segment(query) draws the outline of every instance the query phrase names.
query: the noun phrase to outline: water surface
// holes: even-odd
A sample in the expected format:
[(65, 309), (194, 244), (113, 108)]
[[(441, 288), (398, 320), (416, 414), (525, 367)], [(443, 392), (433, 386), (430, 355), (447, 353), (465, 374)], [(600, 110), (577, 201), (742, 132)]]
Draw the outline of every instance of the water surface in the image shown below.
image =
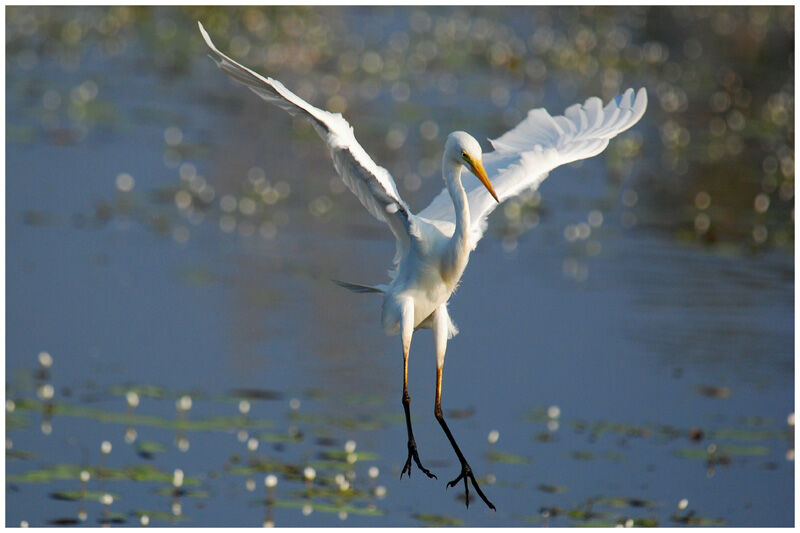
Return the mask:
[[(781, 68), (785, 42), (793, 43), (793, 9), (512, 10), (458, 9), (78, 9), (12, 8), (7, 11), (7, 157), (6, 524), (123, 523), (256, 526), (545, 525), (680, 525), (791, 526), (794, 514), (794, 406), (793, 119), (793, 77)], [(628, 86), (647, 86), (652, 102), (642, 122), (612, 143), (602, 157), (554, 171), (537, 193), (497, 210), (449, 308), (462, 333), (449, 343), (444, 372), (444, 413), (497, 513), (476, 500), (465, 510), (462, 486), (444, 490), (459, 465), (433, 416), (435, 364), (429, 332), (415, 334), (410, 363), (412, 410), (421, 459), (440, 479), (398, 479), (405, 456), (400, 341), (382, 335), (377, 298), (342, 291), (329, 280), (382, 283), (395, 249), (390, 234), (342, 188), (314, 131), (228, 81), (205, 55), (194, 21), (202, 19), (222, 49), (280, 79), (317, 104), (343, 110), (367, 151), (392, 172), (413, 210), (421, 210), (438, 191), (441, 144), (449, 131), (465, 127), (479, 139), (498, 136), (536, 105), (555, 111), (595, 93), (607, 99)], [(748, 34), (759, 54), (725, 47), (739, 31)], [(683, 23), (710, 26), (714, 31), (682, 36)], [(655, 20), (676, 26), (664, 35)]]

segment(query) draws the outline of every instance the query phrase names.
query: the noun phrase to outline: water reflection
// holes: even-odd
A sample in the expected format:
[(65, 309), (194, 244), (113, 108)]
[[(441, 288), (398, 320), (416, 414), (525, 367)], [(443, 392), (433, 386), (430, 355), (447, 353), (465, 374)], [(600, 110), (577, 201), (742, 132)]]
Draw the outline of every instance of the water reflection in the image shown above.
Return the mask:
[[(792, 521), (793, 425), (783, 423), (793, 401), (793, 332), (794, 138), (793, 7), (322, 8), (12, 7), (7, 10), (8, 308), (6, 438), (8, 524), (87, 523), (176, 524), (327, 525), (341, 517), (348, 525), (503, 524), (595, 525), (784, 525)], [(593, 93), (608, 99), (627, 86), (647, 85), (653, 103), (641, 128), (624, 134), (598, 161), (559, 170), (537, 191), (499, 208), (453, 305), (455, 318), (472, 334), (454, 349), (453, 382), (470, 383), (485, 375), (485, 395), (450, 391), (453, 408), (477, 414), (456, 424), (491, 474), (506, 514), (490, 517), (464, 511), (440, 486), (396, 482), (402, 419), (399, 415), (399, 349), (378, 328), (376, 302), (342, 293), (327, 280), (380, 281), (394, 251), (390, 237), (345, 192), (312, 130), (216, 77), (194, 28), (199, 19), (242, 61), (282, 80), (304, 98), (346, 114), (368, 152), (392, 172), (411, 207), (420, 208), (440, 189), (441, 141), (450, 130), (467, 129), (480, 138), (492, 137), (518, 122), (532, 106), (558, 110)], [(423, 336), (412, 368), (423, 439), (432, 393), (429, 341)], [(510, 405), (535, 412), (533, 424), (519, 424)], [(446, 457), (444, 443), (428, 436), (432, 458)], [(49, 496), (78, 488), (77, 506)], [(278, 396), (241, 394), (243, 390), (278, 392)], [(105, 455), (97, 443), (115, 442)], [(317, 474), (307, 487), (306, 466)], [(705, 482), (715, 489), (693, 494)], [(257, 492), (263, 475), (267, 497)]]
[[(658, 104), (648, 116), (663, 145), (647, 154), (648, 167), (665, 170), (647, 177), (651, 204), (673, 212), (701, 191), (714, 198), (713, 208), (698, 219), (694, 215), (671, 230), (703, 243), (734, 242), (759, 246), (792, 247), (793, 154), (791, 129), (793, 109), (791, 68), (781, 60), (789, 55), (793, 39), (788, 8), (618, 8), (521, 8), (513, 11), (452, 8), (402, 10), (400, 19), (392, 9), (274, 9), (247, 8), (223, 10), (160, 8), (70, 9), (17, 7), (9, 10), (9, 87), (14, 94), (29, 89), (40, 102), (28, 107), (29, 118), (36, 118), (56, 143), (84, 142), (87, 134), (124, 111), (108, 100), (114, 89), (91, 79), (44, 89), (23, 74), (55, 56), (63, 70), (81, 72), (96, 46), (107, 61), (132, 53), (156, 59), (156, 72), (162, 76), (186, 75), (197, 62), (199, 39), (184, 30), (196, 19), (205, 19), (210, 30), (229, 41), (223, 44), (238, 58), (296, 85), (300, 95), (339, 111), (348, 111), (364, 138), (381, 129), (385, 142), (369, 146), (379, 159), (397, 167), (398, 179), (412, 192), (429, 192), (422, 182), (435, 174), (443, 117), (434, 116), (412, 127), (399, 117), (421, 114), (420, 103), (435, 108), (458, 91), (468, 91), (484, 77), (493, 81), (486, 108), (454, 115), (452, 106), (442, 105), (449, 128), (470, 126), (459, 121), (482, 117), (488, 132), (499, 132), (519, 121), (521, 112), (534, 105), (565, 103), (585, 93), (609, 98), (639, 79), (650, 87)], [(165, 166), (176, 168), (197, 152), (196, 142), (182, 126), (183, 118), (163, 129)], [(233, 183), (242, 183), (236, 161), (258, 143), (263, 151), (265, 132), (254, 116), (239, 127), (258, 126), (250, 146), (236, 147), (226, 171)], [(631, 132), (611, 149), (617, 165), (626, 166), (642, 145), (642, 132)], [(379, 31), (360, 34), (345, 30), (368, 16)], [(25, 120), (11, 119), (10, 130), (32, 141)], [(214, 189), (195, 182), (193, 188), (207, 203), (214, 200)], [(231, 98), (219, 103), (256, 109), (262, 103)], [(183, 210), (190, 207), (189, 191), (178, 191), (176, 201)], [(308, 128), (294, 123), (287, 130), (308, 140)], [(219, 220), (223, 231), (232, 231), (236, 220), (226, 216)], [(468, 77), (460, 83), (451, 76), (469, 65)], [(754, 135), (770, 139), (766, 144), (743, 142)], [(138, 27), (156, 39), (136, 40)], [(488, 111), (492, 106), (512, 113), (507, 118)], [(420, 161), (419, 169), (404, 168), (408, 159)], [(133, 182), (126, 177), (117, 185), (128, 191)], [(248, 200), (241, 206), (244, 215), (255, 208)], [(722, 55), (729, 60), (716, 67), (712, 58)], [(187, 239), (185, 227), (176, 233), (178, 241)], [(753, 210), (746, 209), (753, 198), (761, 198)], [(621, 180), (632, 171), (619, 166)], [(248, 223), (242, 233), (252, 233)]]

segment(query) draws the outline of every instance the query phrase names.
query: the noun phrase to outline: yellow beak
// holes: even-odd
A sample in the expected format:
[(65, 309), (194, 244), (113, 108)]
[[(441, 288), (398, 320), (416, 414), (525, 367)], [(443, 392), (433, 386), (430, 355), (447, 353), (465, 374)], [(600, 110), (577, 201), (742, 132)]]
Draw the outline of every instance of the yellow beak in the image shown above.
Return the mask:
[(499, 200), (487, 175), (481, 161), (467, 157), (467, 162), (473, 174), (478, 178), (495, 200), (499, 203)]

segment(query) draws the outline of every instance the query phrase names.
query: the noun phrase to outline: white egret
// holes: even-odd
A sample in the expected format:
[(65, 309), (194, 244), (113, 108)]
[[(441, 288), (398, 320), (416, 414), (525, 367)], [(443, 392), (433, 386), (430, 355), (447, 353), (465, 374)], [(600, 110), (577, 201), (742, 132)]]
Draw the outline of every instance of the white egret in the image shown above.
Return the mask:
[[(424, 209), (415, 216), (401, 197), (389, 172), (375, 163), (355, 139), (352, 127), (340, 114), (324, 111), (304, 101), (276, 80), (264, 77), (232, 60), (217, 49), (202, 25), (198, 23), (204, 39), (213, 53), (212, 57), (222, 71), (266, 100), (297, 116), (308, 119), (328, 146), (335, 167), (347, 186), (374, 217), (386, 222), (396, 238), (396, 252), (390, 284), (373, 286), (339, 283), (354, 292), (377, 293), (383, 296), (381, 320), (387, 335), (400, 334), (403, 358), (403, 404), (407, 426), (408, 457), (401, 473), (411, 475), (412, 461), (429, 477), (436, 477), (421, 464), (411, 426), (408, 387), (408, 360), (412, 334), (420, 328), (432, 329), (435, 343), (436, 383), (434, 414), (461, 463), (461, 472), (447, 486), (453, 486), (463, 479), (469, 506), (469, 479), (481, 498), (490, 508), (496, 509), (481, 490), (470, 467), (448, 427), (441, 409), (442, 373), (447, 341), (459, 332), (447, 312), (447, 303), (462, 276), (470, 254), (484, 233), (487, 217), (499, 203), (538, 186), (552, 169), (564, 164), (594, 156), (603, 151), (614, 136), (634, 125), (643, 116), (648, 98), (644, 87), (635, 93), (631, 88), (604, 107), (598, 97), (567, 108), (563, 116), (551, 117), (545, 109), (533, 109), (519, 125), (491, 142), (494, 151), (484, 155), (478, 142), (466, 132), (453, 132), (447, 137), (442, 162), (442, 173), (446, 188)], [(462, 183), (464, 168), (479, 178)]]

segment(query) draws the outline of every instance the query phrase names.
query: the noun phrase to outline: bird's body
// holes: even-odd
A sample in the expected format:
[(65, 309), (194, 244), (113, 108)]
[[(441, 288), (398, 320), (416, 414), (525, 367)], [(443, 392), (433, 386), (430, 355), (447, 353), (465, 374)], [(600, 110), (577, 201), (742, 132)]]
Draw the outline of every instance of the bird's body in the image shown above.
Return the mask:
[[(457, 159), (464, 146), (478, 142), (464, 132), (457, 132), (451, 135), (443, 157), (443, 178), (453, 200), (455, 219), (454, 223), (444, 220), (436, 222), (422, 217), (415, 217), (416, 234), (411, 249), (400, 259), (392, 281), (385, 293), (382, 311), (382, 323), (387, 334), (393, 335), (401, 332), (402, 313), (404, 302), (410, 299), (414, 305), (413, 328), (433, 328), (433, 313), (443, 308), (456, 288), (466, 267), (471, 250), (469, 246), (469, 209), (464, 189), (461, 183), (462, 166)], [(447, 338), (452, 337), (457, 330), (447, 316)]]
[(469, 504), (469, 479), (485, 503), (494, 509), (478, 485), (470, 468), (444, 420), (441, 408), (442, 373), (447, 341), (458, 332), (448, 313), (447, 303), (459, 283), (469, 259), (485, 229), (487, 217), (499, 203), (536, 187), (557, 166), (593, 156), (604, 150), (610, 139), (635, 124), (644, 113), (647, 103), (646, 92), (629, 90), (603, 107), (598, 97), (568, 108), (563, 116), (552, 117), (543, 109), (533, 109), (518, 126), (491, 142), (495, 151), (484, 155), (478, 142), (466, 132), (453, 132), (447, 137), (442, 160), (443, 191), (421, 212), (414, 215), (400, 196), (389, 171), (375, 164), (356, 140), (352, 128), (342, 116), (319, 109), (304, 101), (274, 79), (266, 78), (239, 64), (220, 52), (200, 24), (200, 30), (219, 69), (263, 98), (294, 115), (308, 119), (328, 146), (335, 168), (347, 186), (375, 218), (385, 221), (396, 238), (396, 255), (389, 285), (369, 286), (338, 282), (343, 286), (356, 292), (383, 294), (381, 321), (386, 334), (401, 336), (404, 365), (403, 403), (408, 431), (408, 458), (402, 472), (410, 475), (412, 458), (428, 477), (434, 477), (420, 462), (411, 426), (407, 385), (408, 356), (413, 332), (420, 328), (432, 328), (437, 362), (437, 381), (434, 413), (461, 463), (461, 474), (448, 487), (463, 479)]

